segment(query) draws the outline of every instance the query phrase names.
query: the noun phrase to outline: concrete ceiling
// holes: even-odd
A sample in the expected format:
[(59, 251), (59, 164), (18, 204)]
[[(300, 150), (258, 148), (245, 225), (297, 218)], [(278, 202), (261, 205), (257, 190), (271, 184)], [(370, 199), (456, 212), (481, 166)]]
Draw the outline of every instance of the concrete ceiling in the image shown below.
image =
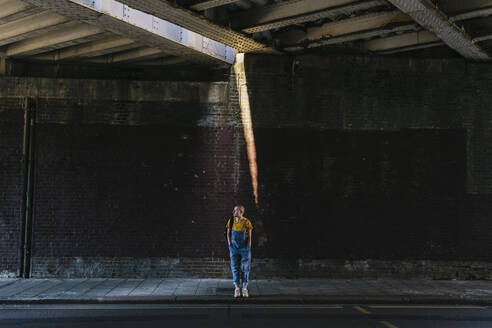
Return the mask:
[[(192, 63), (225, 67), (234, 61), (234, 52), (301, 53), (319, 52), (326, 53), (369, 53), (381, 55), (410, 54), (426, 49), (436, 49), (437, 56), (458, 55), (474, 61), (489, 61), (492, 47), (492, 0), (250, 0), (0, 0), (0, 56), (35, 61), (65, 62), (70, 61), (105, 64), (156, 65), (162, 66)], [(447, 53), (441, 49), (450, 49)]]

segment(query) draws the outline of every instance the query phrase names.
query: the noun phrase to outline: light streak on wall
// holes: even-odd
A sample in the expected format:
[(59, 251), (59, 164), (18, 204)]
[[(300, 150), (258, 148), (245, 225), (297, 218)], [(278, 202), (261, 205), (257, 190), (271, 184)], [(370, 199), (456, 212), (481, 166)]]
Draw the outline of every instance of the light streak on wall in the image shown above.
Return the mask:
[(249, 166), (255, 204), (258, 205), (258, 171), (256, 155), (256, 149), (254, 135), (251, 112), (246, 76), (245, 72), (244, 55), (243, 53), (238, 53), (235, 60), (234, 69), (239, 97), (239, 103), (241, 111), (241, 117), (245, 141), (246, 143)]

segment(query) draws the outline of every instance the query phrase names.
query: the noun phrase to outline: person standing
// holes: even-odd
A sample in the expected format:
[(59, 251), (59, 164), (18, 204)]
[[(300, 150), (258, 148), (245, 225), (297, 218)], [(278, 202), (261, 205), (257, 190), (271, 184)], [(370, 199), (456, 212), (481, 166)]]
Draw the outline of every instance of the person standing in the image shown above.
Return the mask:
[(236, 205), (233, 210), (233, 218), (228, 220), (226, 225), (227, 231), (227, 240), (229, 248), (231, 264), (231, 268), (233, 276), (233, 282), (235, 287), (234, 296), (236, 298), (241, 296), (241, 289), (243, 297), (249, 297), (247, 286), (251, 263), (252, 227), (251, 221), (244, 217), (245, 208), (241, 205)]

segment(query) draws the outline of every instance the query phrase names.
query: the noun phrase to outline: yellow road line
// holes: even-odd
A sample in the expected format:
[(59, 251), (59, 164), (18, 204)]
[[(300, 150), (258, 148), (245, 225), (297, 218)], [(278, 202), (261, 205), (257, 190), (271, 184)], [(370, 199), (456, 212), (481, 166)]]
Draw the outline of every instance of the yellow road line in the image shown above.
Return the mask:
[(484, 306), (455, 306), (441, 305), (443, 306), (437, 305), (428, 305), (430, 306), (424, 305), (371, 305), (370, 308), (379, 309), (484, 309), (488, 307)]
[(365, 314), (371, 314), (371, 312), (359, 306), (354, 306), (355, 309)]
[(398, 327), (386, 321), (381, 321), (379, 322), (385, 326), (385, 327), (390, 328), (398, 328)]

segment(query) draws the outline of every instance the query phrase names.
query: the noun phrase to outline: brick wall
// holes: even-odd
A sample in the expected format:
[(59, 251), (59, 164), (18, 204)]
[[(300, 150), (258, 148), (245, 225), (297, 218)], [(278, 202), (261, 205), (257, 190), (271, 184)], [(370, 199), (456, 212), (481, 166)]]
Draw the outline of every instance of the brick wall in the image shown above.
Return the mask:
[(252, 56), (246, 62), (246, 72), (256, 139), (260, 186), (260, 206), (270, 241), (264, 252), (271, 257), (316, 259), (385, 260), (491, 260), (492, 214), (492, 148), (487, 146), (492, 142), (492, 94), (488, 91), (492, 77), (490, 65), (469, 64), (461, 61), (421, 60), (386, 58), (332, 58), (310, 57), (287, 58)]
[[(237, 201), (245, 204), (255, 227), (252, 277), (365, 277), (490, 278), (492, 223), (492, 147), (492, 117), (490, 84), (492, 67), (458, 61), (361, 58), (328, 58), (306, 57), (292, 58), (253, 56), (246, 59), (246, 77), (253, 120), (259, 173), (259, 207), (254, 205), (234, 74), (224, 82), (204, 83), (0, 78), (0, 97), (20, 97), (27, 94), (37, 98), (35, 208), (32, 270), (34, 276), (94, 277), (109, 276), (134, 277), (230, 277), (223, 234), (224, 221)], [(22, 121), (19, 135), (22, 142)]]
[(19, 255), (20, 240), (22, 197), (24, 191), (22, 167), (22, 157), (23, 135), (24, 117), (23, 102), (20, 98), (15, 99), (0, 99), (0, 214), (0, 277), (10, 277), (18, 275), (20, 262)]

